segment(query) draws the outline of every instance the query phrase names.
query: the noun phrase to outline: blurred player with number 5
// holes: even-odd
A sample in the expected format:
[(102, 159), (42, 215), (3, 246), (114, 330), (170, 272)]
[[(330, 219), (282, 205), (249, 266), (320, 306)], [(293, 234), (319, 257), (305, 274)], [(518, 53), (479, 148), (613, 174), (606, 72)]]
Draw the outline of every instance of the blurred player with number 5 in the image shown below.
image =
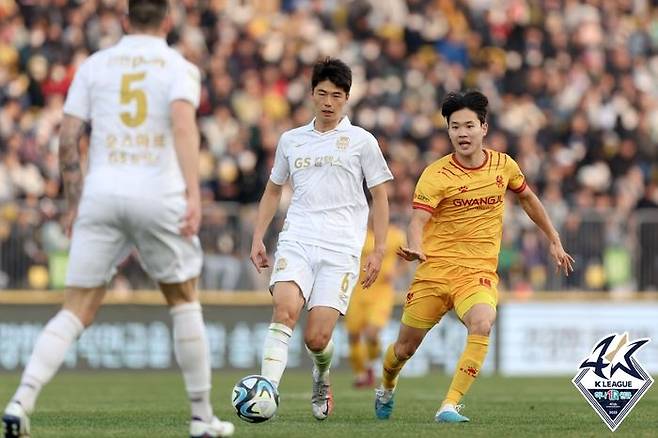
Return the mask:
[[(68, 288), (62, 310), (49, 321), (38, 338), (17, 390), (6, 409), (3, 418), (6, 437), (24, 437), (30, 434), (29, 418), (42, 387), (49, 382), (61, 365), (70, 347), (95, 317), (117, 265), (136, 247), (145, 270), (160, 286), (173, 319), (174, 351), (182, 372), (191, 408), (190, 437), (225, 437), (233, 434), (234, 426), (215, 417), (210, 402), (211, 376), (207, 338), (196, 286), (202, 263), (202, 253), (197, 235), (201, 216), (198, 170), (199, 133), (196, 123), (196, 110), (200, 97), (200, 75), (198, 69), (166, 44), (165, 36), (171, 27), (167, 0), (130, 0), (124, 25), (128, 32), (115, 46), (95, 53), (81, 65), (68, 92), (60, 134), (60, 167), (67, 204), (68, 231), (72, 238), (66, 282)], [(88, 172), (84, 176), (80, 163), (79, 144), (87, 123), (91, 126)]]

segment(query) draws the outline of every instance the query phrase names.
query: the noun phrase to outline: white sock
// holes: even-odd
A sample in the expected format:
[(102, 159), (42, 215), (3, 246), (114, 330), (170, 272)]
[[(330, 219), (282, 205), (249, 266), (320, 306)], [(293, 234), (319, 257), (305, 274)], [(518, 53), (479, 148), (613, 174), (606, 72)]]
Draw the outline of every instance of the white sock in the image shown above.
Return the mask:
[(328, 376), (331, 364), (334, 348), (333, 340), (330, 339), (328, 343), (323, 350), (317, 352), (313, 351), (306, 347), (308, 353), (313, 361), (321, 379), (325, 380), (324, 379)]
[(288, 346), (293, 330), (284, 324), (276, 323), (270, 323), (265, 339), (263, 350), (263, 356), (261, 366), (261, 374), (269, 379), (274, 385), (278, 387), (281, 378), (286, 366), (288, 357)]
[(211, 373), (208, 342), (200, 304), (196, 301), (171, 307), (170, 311), (173, 321), (174, 351), (177, 362), (182, 372), (186, 389), (190, 403), (192, 417), (196, 417), (206, 422), (212, 421), (213, 411), (210, 403)]
[(20, 403), (28, 415), (33, 411), (36, 400), (43, 386), (51, 380), (61, 365), (69, 348), (83, 330), (84, 326), (74, 313), (67, 310), (61, 310), (46, 325), (37, 339), (31, 356), (22, 376), (21, 383), (12, 400)]

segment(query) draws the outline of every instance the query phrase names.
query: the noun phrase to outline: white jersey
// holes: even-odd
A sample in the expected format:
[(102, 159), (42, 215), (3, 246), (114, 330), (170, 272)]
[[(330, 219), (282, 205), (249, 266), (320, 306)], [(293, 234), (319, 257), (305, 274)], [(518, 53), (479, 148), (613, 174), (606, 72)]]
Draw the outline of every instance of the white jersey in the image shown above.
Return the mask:
[(179, 53), (167, 46), (165, 39), (144, 35), (129, 35), (122, 38), (117, 45), (94, 54), (84, 62), (76, 73), (64, 106), (64, 113), (90, 122), (92, 127), (89, 154), (89, 167), (85, 179), (83, 196), (108, 193), (133, 197), (152, 195), (184, 194), (185, 184), (178, 162), (172, 135), (170, 105), (176, 99), (186, 100), (198, 107), (200, 96), (200, 75), (197, 67), (185, 60)]
[(290, 176), (293, 190), (293, 195), (284, 225), (279, 237), (279, 241), (295, 241), (360, 256), (367, 229), (368, 207), (363, 187), (364, 177), (368, 189), (393, 178), (374, 136), (362, 128), (352, 125), (345, 116), (334, 130), (322, 133), (314, 130), (314, 120), (307, 125), (286, 132), (280, 137), (270, 178), (274, 184), (283, 185)]

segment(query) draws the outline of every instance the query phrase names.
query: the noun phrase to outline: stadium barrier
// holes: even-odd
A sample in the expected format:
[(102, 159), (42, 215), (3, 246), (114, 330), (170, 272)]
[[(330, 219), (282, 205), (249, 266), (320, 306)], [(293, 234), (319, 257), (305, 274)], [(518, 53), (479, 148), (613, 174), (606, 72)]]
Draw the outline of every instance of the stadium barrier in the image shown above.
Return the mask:
[[(551, 275), (543, 238), (540, 232), (516, 206), (510, 206), (505, 218), (506, 238), (503, 243), (498, 271), (504, 286), (511, 289), (526, 287), (535, 290), (658, 290), (658, 209), (639, 210), (628, 217), (613, 210), (572, 211), (567, 218), (555, 219), (565, 247), (577, 261), (578, 269), (568, 277)], [(0, 238), (0, 289), (60, 289), (64, 287), (67, 264), (66, 240), (58, 224), (37, 219), (40, 213), (24, 203), (6, 204), (0, 211)], [(257, 278), (249, 261), (250, 245), (256, 206), (227, 203), (216, 203), (205, 206), (202, 225), (199, 235), (204, 251), (204, 267), (200, 280), (201, 288), (213, 290), (259, 289), (263, 286), (263, 277)], [(131, 256), (122, 263), (119, 277), (122, 284), (128, 284), (131, 289), (148, 289), (156, 286), (146, 275), (135, 257)], [(26, 231), (2, 221), (11, 209), (16, 210), (8, 216), (24, 215), (34, 217), (31, 231)], [(275, 248), (275, 232), (267, 235), (266, 243), (268, 248)], [(282, 217), (276, 217), (272, 230), (280, 228)]]
[[(649, 292), (619, 296), (607, 294), (553, 292), (523, 297), (503, 296), (500, 303), (498, 321), (493, 333), (489, 357), (482, 372), (509, 375), (572, 375), (600, 337), (613, 332), (628, 332), (631, 338), (648, 337), (654, 340), (637, 357), (649, 372), (658, 372), (658, 294)], [(84, 332), (79, 341), (67, 356), (64, 367), (70, 369), (168, 369), (176, 367), (171, 339), (171, 320), (161, 294), (155, 291), (136, 291), (129, 294), (109, 292), (94, 325)], [(203, 292), (202, 299), (208, 329), (212, 364), (213, 368), (243, 369), (251, 373), (259, 368), (263, 337), (271, 316), (270, 295), (264, 292)], [(23, 368), (28, 359), (37, 336), (45, 323), (56, 311), (64, 296), (61, 292), (0, 291), (0, 371), (16, 371)], [(433, 369), (449, 372), (453, 370), (465, 342), (466, 331), (451, 311), (428, 335), (416, 354), (404, 369), (404, 375), (423, 375)], [(291, 341), (288, 367), (309, 369), (310, 362), (303, 348), (302, 330), (296, 330)], [(334, 335), (335, 349), (334, 367), (347, 368), (348, 349), (347, 336), (341, 320)], [(398, 295), (393, 319), (381, 334), (384, 345), (394, 340), (398, 332), (403, 295)]]

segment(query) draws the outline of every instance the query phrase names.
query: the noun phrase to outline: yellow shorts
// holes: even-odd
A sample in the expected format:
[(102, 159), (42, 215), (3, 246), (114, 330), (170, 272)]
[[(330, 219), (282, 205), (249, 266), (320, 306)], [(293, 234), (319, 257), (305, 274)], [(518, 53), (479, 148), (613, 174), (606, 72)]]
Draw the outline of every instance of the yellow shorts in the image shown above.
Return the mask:
[(401, 321), (406, 325), (416, 328), (429, 329), (439, 322), (443, 315), (453, 308), (461, 320), (465, 314), (473, 305), (481, 303), (489, 304), (495, 308), (498, 300), (497, 283), (499, 278), (495, 272), (486, 271), (449, 264), (444, 262), (426, 261), (418, 266), (414, 279), (407, 294)]
[(368, 326), (383, 328), (389, 320), (392, 312), (394, 301), (394, 292), (392, 287), (388, 285), (382, 286), (374, 285), (367, 289), (363, 290), (359, 284), (355, 289), (352, 295), (345, 319), (345, 325), (348, 332), (352, 334), (358, 333)]

